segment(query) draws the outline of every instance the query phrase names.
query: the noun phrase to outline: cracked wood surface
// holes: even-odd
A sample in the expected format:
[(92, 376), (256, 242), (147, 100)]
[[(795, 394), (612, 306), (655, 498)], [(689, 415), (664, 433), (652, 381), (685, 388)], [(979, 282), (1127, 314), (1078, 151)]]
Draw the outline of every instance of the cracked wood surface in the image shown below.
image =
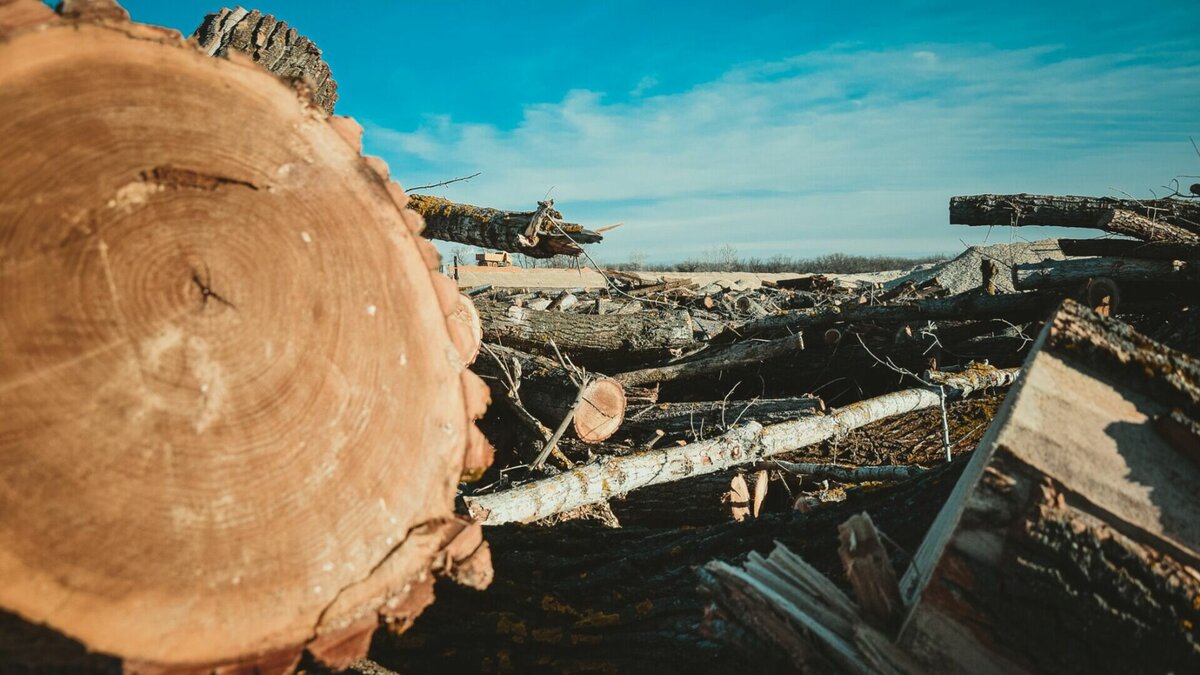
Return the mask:
[(473, 586), (486, 585), (491, 568), (477, 528), (451, 516), (460, 475), (481, 470), (490, 452), (471, 420), (483, 413), (487, 387), (463, 367), (478, 345), (477, 328), (452, 318), (462, 305), (454, 283), (437, 274), (433, 246), (414, 235), (418, 216), (404, 209), (404, 191), (373, 173), (352, 137), (269, 73), (241, 59), (212, 60), (173, 31), (121, 21), (112, 3), (67, 3), (95, 21), (53, 16), (34, 0), (0, 3), (0, 276), (0, 579), (0, 609), (59, 632), (91, 651), (117, 656), (131, 669), (287, 668), (304, 649), (333, 666), (361, 656), (381, 616), (404, 626), (429, 601), (430, 575), (440, 571)]

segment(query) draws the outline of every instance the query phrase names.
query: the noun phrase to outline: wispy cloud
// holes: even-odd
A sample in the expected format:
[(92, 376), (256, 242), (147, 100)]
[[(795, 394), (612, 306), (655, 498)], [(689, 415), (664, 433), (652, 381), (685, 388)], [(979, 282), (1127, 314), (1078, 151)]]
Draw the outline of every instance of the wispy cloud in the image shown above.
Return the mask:
[(986, 46), (922, 44), (884, 51), (843, 46), (778, 61), (743, 65), (686, 92), (653, 94), (657, 81), (646, 77), (625, 100), (610, 100), (601, 92), (574, 89), (557, 102), (529, 104), (516, 128), (458, 122), (446, 116), (430, 116), (414, 131), (368, 127), (368, 147), (388, 159), (401, 180), (428, 182), (482, 170), (479, 179), (446, 190), (455, 199), (502, 207), (529, 207), (550, 189), (567, 216), (596, 225), (624, 221), (600, 250), (609, 260), (639, 249), (656, 258), (676, 258), (725, 242), (751, 253), (819, 254), (833, 250), (916, 253), (957, 248), (959, 239), (983, 234), (946, 226), (946, 200), (951, 194), (988, 191), (1105, 192), (1112, 186), (1140, 194), (1180, 173), (1195, 173), (1200, 164), (1186, 138), (1200, 130), (1200, 50), (1180, 45), (1171, 54), (1133, 52), (1064, 59), (1053, 46), (1006, 51)]

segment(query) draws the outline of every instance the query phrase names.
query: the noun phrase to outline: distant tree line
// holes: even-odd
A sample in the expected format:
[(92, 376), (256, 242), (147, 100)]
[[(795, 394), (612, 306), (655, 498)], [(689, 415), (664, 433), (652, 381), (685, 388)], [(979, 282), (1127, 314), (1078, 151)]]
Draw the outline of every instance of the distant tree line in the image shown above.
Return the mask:
[[(950, 257), (943, 254), (914, 257), (877, 255), (867, 256), (836, 253), (807, 258), (777, 254), (767, 257), (741, 257), (734, 246), (726, 244), (680, 262), (668, 263), (650, 263), (642, 252), (633, 252), (623, 261), (597, 261), (602, 268), (625, 271), (670, 272), (729, 272), (736, 271), (770, 273), (833, 273), (844, 274), (865, 273), (908, 268), (916, 265), (941, 261)], [(515, 265), (527, 268), (573, 268), (590, 266), (585, 259), (562, 256), (539, 260), (516, 253), (512, 258)], [(475, 253), (483, 250), (457, 246), (453, 253), (461, 265), (475, 265)]]
[(913, 257), (878, 255), (867, 256), (842, 253), (834, 253), (813, 257), (799, 257), (777, 254), (767, 257), (740, 257), (733, 246), (726, 245), (676, 263), (647, 263), (644, 254), (632, 253), (626, 261), (603, 264), (610, 269), (626, 271), (679, 272), (729, 272), (736, 271), (766, 273), (829, 273), (846, 274), (865, 273), (908, 268), (917, 265), (946, 260), (949, 256), (941, 254)]

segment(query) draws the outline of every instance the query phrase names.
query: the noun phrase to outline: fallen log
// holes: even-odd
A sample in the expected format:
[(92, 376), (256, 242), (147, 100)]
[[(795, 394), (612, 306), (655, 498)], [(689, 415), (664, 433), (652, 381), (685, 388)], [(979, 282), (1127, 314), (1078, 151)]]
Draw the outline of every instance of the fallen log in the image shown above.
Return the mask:
[(1122, 285), (1129, 284), (1179, 285), (1194, 282), (1197, 277), (1193, 263), (1168, 260), (1152, 260), (1109, 258), (1078, 258), (1062, 260), (1048, 260), (1038, 263), (1013, 265), (1012, 278), (1014, 287), (1019, 290), (1031, 290), (1078, 287), (1095, 278), (1104, 277)]
[(583, 252), (580, 245), (600, 242), (603, 236), (576, 224), (563, 222), (561, 213), (553, 207), (553, 200), (539, 202), (537, 210), (526, 212), (508, 211), (455, 203), (439, 197), (411, 194), (409, 207), (421, 214), (425, 221), (424, 237), (519, 253), (535, 258), (549, 258), (557, 255), (578, 256)]
[(928, 299), (890, 305), (849, 305), (793, 310), (740, 324), (722, 336), (725, 341), (770, 331), (811, 331), (843, 322), (909, 323), (927, 320), (951, 319), (955, 320), (1004, 318), (1014, 322), (1044, 318), (1062, 298), (1057, 294), (1022, 293), (991, 295), (981, 292), (970, 292), (944, 298)]
[[(1149, 200), (1133, 200), (1068, 196), (1048, 196), (1023, 194), (997, 195), (952, 196), (949, 208), (951, 224), (982, 226), (1011, 225), (1035, 225), (1100, 229), (1100, 221), (1116, 209), (1152, 220), (1161, 226), (1171, 226), (1171, 233), (1181, 229), (1193, 235), (1200, 235), (1200, 205), (1188, 201), (1173, 199)], [(1143, 223), (1130, 223), (1136, 229), (1124, 232), (1110, 230), (1117, 233), (1154, 240), (1158, 240), (1153, 228), (1145, 228)], [(1109, 227), (1122, 227), (1122, 222), (1108, 222)]]
[(792, 398), (670, 403), (633, 406), (627, 409), (621, 435), (628, 437), (647, 435), (659, 429), (669, 435), (687, 434), (693, 437), (722, 432), (743, 418), (752, 419), (764, 425), (777, 423), (807, 415), (817, 414), (825, 409), (824, 401), (814, 396)]
[[(478, 522), (489, 526), (511, 522), (530, 522), (586, 505), (600, 502), (639, 488), (718, 471), (810, 445), (890, 416), (940, 405), (942, 399), (934, 388), (914, 388), (891, 393), (849, 405), (822, 416), (811, 416), (788, 422), (766, 426), (753, 422), (734, 428), (717, 438), (677, 447), (650, 451), (601, 460), (546, 479), (537, 480), (497, 493), (465, 498), (469, 513)], [(973, 387), (1003, 387), (1012, 383), (1020, 369), (993, 370), (990, 377), (960, 383), (949, 378), (944, 385), (948, 398), (960, 398), (977, 390)]]
[[(769, 458), (759, 463), (756, 468), (769, 470), (778, 480), (772, 479), (767, 508), (778, 511), (795, 508), (794, 488), (810, 489), (825, 478), (826, 467), (862, 467), (870, 473), (879, 469), (885, 476), (876, 475), (871, 480), (883, 479), (888, 472), (920, 474), (916, 469), (896, 469), (891, 467), (942, 466), (944, 462), (941, 411), (937, 408), (926, 408), (878, 421), (797, 451)], [(721, 503), (733, 473), (745, 469), (732, 469), (636, 490), (608, 503), (623, 526), (650, 526), (658, 528), (693, 527), (729, 521), (732, 515)], [(1003, 398), (1004, 391), (952, 401), (947, 404), (947, 415), (954, 458), (974, 450)], [(793, 464), (812, 470), (798, 479), (782, 477)], [(860, 482), (852, 470), (829, 478), (847, 478), (850, 483)], [(899, 478), (894, 476), (886, 482), (896, 482)], [(748, 412), (745, 419), (757, 419)]]
[(249, 55), (252, 60), (276, 75), (289, 81), (302, 81), (307, 87), (312, 100), (328, 114), (332, 114), (338, 97), (336, 83), (327, 64), (322, 58), (322, 52), (317, 46), (285, 22), (256, 10), (248, 11), (240, 7), (208, 14), (191, 36), (209, 56), (227, 57), (231, 50)]
[[(620, 428), (625, 417), (626, 400), (622, 386), (610, 378), (599, 376), (589, 376), (581, 387), (579, 380), (583, 374), (574, 374), (548, 359), (503, 346), (486, 344), (480, 357), (471, 367), (474, 371), (506, 391), (511, 388), (510, 378), (515, 381), (520, 399), (541, 422), (552, 428), (558, 425), (569, 413), (573, 416), (570, 427), (575, 437), (587, 443), (597, 443), (610, 437)], [(572, 404), (580, 394), (578, 407)]]
[(803, 335), (798, 333), (782, 338), (761, 342), (750, 341), (732, 346), (715, 355), (679, 363), (616, 374), (613, 378), (625, 386), (642, 386), (658, 382), (666, 382), (716, 373), (766, 361), (786, 357), (804, 349)]
[(583, 315), (558, 312), (530, 310), (481, 299), (474, 301), (482, 320), (485, 341), (551, 356), (555, 353), (551, 343), (578, 364), (590, 366), (600, 363), (617, 364), (663, 356), (669, 349), (689, 346), (693, 341), (693, 325), (686, 311), (647, 310), (634, 314)]
[(1058, 245), (1066, 256), (1089, 257), (1126, 258), (1154, 260), (1200, 260), (1200, 243), (1192, 244), (1169, 242), (1148, 242), (1132, 240), (1104, 238), (1105, 239), (1058, 239)]
[(851, 466), (771, 460), (770, 462), (763, 464), (764, 468), (774, 467), (798, 476), (804, 476), (819, 480), (826, 479), (849, 483), (877, 481), (892, 481), (903, 480), (915, 477), (928, 470), (924, 467), (907, 465), (855, 466)]
[[(0, 336), (0, 579), (0, 609), (39, 630), (70, 637), (79, 651), (110, 655), (129, 671), (286, 670), (307, 652), (333, 668), (362, 657), (381, 617), (402, 627), (430, 601), (431, 573), (446, 573), (474, 586), (486, 585), (491, 570), (479, 529), (453, 516), (459, 477), (485, 468), (487, 445), (472, 423), (487, 402), (482, 382), (462, 369), (471, 341), (449, 317), (459, 305), (454, 284), (431, 270), (432, 245), (413, 236), (398, 185), (390, 190), (338, 128), (278, 78), (243, 59), (211, 59), (172, 30), (125, 22), (113, 2), (64, 2), (61, 18), (35, 0), (0, 2)], [(56, 653), (0, 658), (7, 669), (53, 665)]]

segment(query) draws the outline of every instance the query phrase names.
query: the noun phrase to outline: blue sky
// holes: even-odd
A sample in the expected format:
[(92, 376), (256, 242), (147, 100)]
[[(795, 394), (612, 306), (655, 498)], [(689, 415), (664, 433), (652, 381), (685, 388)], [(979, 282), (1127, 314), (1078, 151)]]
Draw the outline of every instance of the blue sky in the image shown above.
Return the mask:
[[(1147, 196), (1178, 175), (1200, 174), (1200, 160), (1187, 138), (1200, 133), (1200, 2), (1036, 2), (980, 3), (852, 2), (628, 2), (268, 2), (254, 5), (289, 22), (322, 48), (339, 85), (338, 113), (354, 116), (366, 127), (366, 151), (385, 157), (400, 183), (414, 185), (482, 171), (478, 178), (442, 189), (439, 194), (458, 201), (505, 208), (529, 208), (549, 192), (568, 219), (596, 227), (623, 221), (594, 252), (604, 260), (618, 260), (637, 250), (652, 260), (676, 260), (731, 243), (744, 255), (812, 256), (834, 251), (909, 254), (955, 251), (968, 244), (1053, 233), (993, 231), (947, 225), (949, 196), (988, 191)], [(166, 2), (123, 1), (136, 20), (172, 26), (187, 34), (217, 5), (189, 0)]]

